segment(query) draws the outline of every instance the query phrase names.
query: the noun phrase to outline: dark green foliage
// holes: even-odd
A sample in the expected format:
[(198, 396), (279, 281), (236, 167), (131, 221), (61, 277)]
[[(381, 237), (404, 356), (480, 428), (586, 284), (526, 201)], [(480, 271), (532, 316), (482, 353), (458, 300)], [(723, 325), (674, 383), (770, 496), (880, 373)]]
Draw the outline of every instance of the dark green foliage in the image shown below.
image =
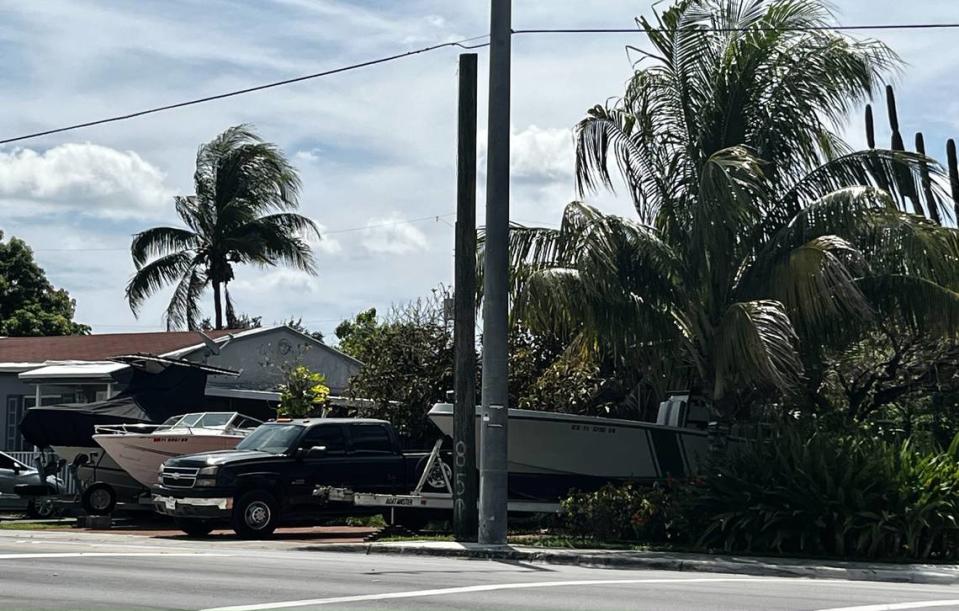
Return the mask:
[(38, 336), (81, 335), (90, 333), (90, 327), (73, 321), (76, 303), (64, 289), (55, 289), (46, 277), (44, 270), (38, 266), (34, 260), (32, 251), (23, 240), (14, 237), (3, 243), (3, 232), (0, 230), (0, 335), (11, 336)]
[(350, 393), (354, 398), (371, 400), (373, 405), (356, 409), (355, 416), (381, 418), (392, 422), (408, 445), (419, 448), (429, 447), (440, 434), (425, 416), (434, 403), (445, 400), (446, 391), (453, 388), (453, 352), (452, 329), (443, 321), (441, 304), (434, 299), (416, 302), (395, 310), (384, 320), (377, 320), (375, 309), (370, 309), (339, 325), (336, 330), (341, 350), (363, 362), (364, 366), (350, 382)]
[(865, 119), (867, 143), (869, 149), (875, 149), (876, 145), (873, 113), (871, 104), (866, 104)]
[(645, 543), (685, 543), (690, 541), (691, 526), (688, 522), (690, 491), (695, 489), (694, 483), (668, 481), (646, 486), (630, 483), (619, 485), (609, 484), (594, 492), (572, 492), (562, 503), (562, 526), (572, 536), (600, 541), (635, 541)]
[[(920, 177), (925, 200), (929, 205), (929, 213), (933, 221), (940, 225), (942, 224), (941, 218), (932, 188), (931, 176), (929, 170), (928, 162), (922, 161), (920, 167)], [(925, 144), (923, 134), (920, 132), (915, 135), (916, 152), (925, 157), (926, 155)]]
[(781, 431), (776, 437), (752, 443), (707, 477), (695, 505), (695, 511), (708, 524), (700, 540), (701, 545), (732, 551), (769, 552), (868, 558), (954, 559), (959, 541), (959, 466), (956, 443), (945, 452), (929, 454), (919, 453), (907, 442), (896, 444), (870, 438), (789, 429)]
[(947, 142), (947, 165), (952, 197), (954, 201), (954, 206), (957, 220), (959, 220), (959, 159), (957, 159), (956, 141), (950, 138)]

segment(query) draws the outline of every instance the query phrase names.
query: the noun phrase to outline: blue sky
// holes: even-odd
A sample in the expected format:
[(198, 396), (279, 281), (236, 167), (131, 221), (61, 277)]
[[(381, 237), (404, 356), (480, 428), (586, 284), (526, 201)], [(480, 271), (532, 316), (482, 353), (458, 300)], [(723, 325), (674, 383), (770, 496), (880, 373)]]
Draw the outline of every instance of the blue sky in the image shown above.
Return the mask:
[[(196, 147), (230, 125), (247, 121), (284, 149), (302, 173), (302, 209), (331, 233), (316, 247), (320, 273), (315, 279), (287, 270), (240, 269), (231, 291), (241, 311), (263, 316), (266, 323), (297, 317), (331, 336), (336, 323), (362, 309), (413, 300), (452, 278), (452, 213), (455, 207), (455, 162), (456, 50), (444, 50), (381, 66), (191, 108), (0, 147), (0, 229), (28, 240), (53, 283), (68, 290), (78, 301), (78, 318), (100, 332), (160, 330), (167, 293), (151, 300), (137, 320), (125, 304), (122, 289), (134, 271), (127, 250), (132, 233), (154, 225), (174, 223), (171, 195), (192, 193), (191, 175)], [(409, 0), (405, 2), (322, 0), (111, 2), (38, 0), (0, 3), (0, 138), (314, 72), (431, 44), (482, 34), (488, 29), (488, 0)], [(513, 219), (527, 223), (556, 223), (563, 206), (573, 198), (571, 128), (589, 107), (619, 94), (631, 68), (624, 46), (647, 44), (640, 35), (517, 37), (514, 42), (513, 127)], [(905, 140), (923, 129), (930, 154), (943, 158), (946, 137), (959, 137), (959, 83), (956, 78), (955, 30), (879, 32), (907, 63), (896, 81)], [(651, 1), (590, 0), (587, 11), (579, 0), (514, 0), (515, 28), (630, 27), (635, 16), (650, 13)], [(834, 3), (841, 23), (959, 21), (959, 7), (954, 0), (841, 0)], [(592, 200), (609, 212), (631, 214), (629, 202), (605, 194)], [(853, 145), (863, 143), (858, 115), (847, 132)], [(481, 99), (486, 95), (486, 51), (480, 49)], [(403, 224), (397, 221), (437, 216), (442, 218)], [(484, 130), (486, 111), (481, 100), (480, 128)]]

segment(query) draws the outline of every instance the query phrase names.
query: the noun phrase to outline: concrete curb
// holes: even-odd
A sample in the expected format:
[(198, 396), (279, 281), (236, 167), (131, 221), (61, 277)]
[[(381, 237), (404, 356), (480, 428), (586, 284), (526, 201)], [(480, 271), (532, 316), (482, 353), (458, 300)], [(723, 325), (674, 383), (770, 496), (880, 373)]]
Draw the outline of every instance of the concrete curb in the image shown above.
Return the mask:
[(468, 544), (429, 542), (381, 542), (357, 544), (330, 544), (300, 548), (310, 551), (422, 555), (473, 559), (519, 561), (588, 567), (645, 570), (688, 571), (745, 575), (924, 584), (931, 585), (959, 585), (959, 565), (889, 565), (872, 563), (815, 561), (765, 558), (718, 556), (656, 552), (632, 552), (626, 551), (549, 549), (513, 546), (483, 546), (476, 544)]

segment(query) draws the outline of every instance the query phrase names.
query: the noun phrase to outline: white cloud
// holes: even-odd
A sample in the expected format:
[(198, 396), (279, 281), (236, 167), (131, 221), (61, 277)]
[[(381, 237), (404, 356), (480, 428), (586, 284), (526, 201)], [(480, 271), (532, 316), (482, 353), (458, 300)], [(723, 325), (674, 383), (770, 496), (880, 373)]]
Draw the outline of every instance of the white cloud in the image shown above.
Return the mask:
[(396, 212), (387, 217), (371, 218), (363, 232), (362, 245), (371, 252), (393, 254), (406, 254), (427, 249), (428, 243), (426, 235), (419, 229), (408, 222), (404, 222)]
[(315, 235), (311, 233), (307, 235), (307, 242), (313, 250), (323, 254), (332, 255), (342, 252), (342, 245), (337, 239), (327, 236), (327, 226), (317, 223), (316, 224), (320, 234), (319, 238)]
[(165, 174), (132, 151), (122, 151), (94, 144), (66, 143), (42, 152), (26, 149), (19, 149), (8, 152), (0, 152), (0, 198), (33, 200), (39, 205), (37, 210), (62, 207), (79, 208), (94, 215), (116, 217), (130, 217), (151, 216), (169, 203), (172, 192), (165, 184)]
[[(534, 124), (521, 131), (511, 131), (511, 174), (513, 178), (536, 182), (548, 182), (568, 179), (572, 176), (574, 167), (574, 150), (571, 130), (564, 128), (540, 128)], [(480, 172), (486, 172), (487, 133), (484, 129), (479, 135)]]
[(513, 134), (511, 145), (511, 165), (513, 173), (519, 178), (546, 179), (566, 179), (572, 175), (574, 162), (572, 132), (568, 129), (547, 128), (543, 129), (531, 124), (527, 129)]

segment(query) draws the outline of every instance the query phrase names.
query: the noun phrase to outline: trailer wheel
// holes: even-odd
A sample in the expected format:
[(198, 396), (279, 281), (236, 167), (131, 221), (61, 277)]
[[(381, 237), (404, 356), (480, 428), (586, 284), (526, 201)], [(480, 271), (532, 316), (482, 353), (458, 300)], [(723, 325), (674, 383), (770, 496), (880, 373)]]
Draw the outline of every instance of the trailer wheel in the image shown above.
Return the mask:
[[(424, 488), (436, 491), (447, 491), (446, 479), (452, 484), (453, 476), (452, 466), (440, 456), (437, 461), (433, 463), (432, 467), (426, 479)], [(417, 468), (416, 473), (421, 473), (426, 467), (428, 461), (428, 457), (424, 457), (419, 462)], [(447, 478), (444, 480), (444, 473)]]
[(177, 518), (175, 521), (176, 526), (190, 537), (204, 537), (210, 534), (213, 529), (213, 525), (209, 522), (205, 520), (184, 518)]
[(110, 515), (115, 507), (117, 496), (115, 491), (109, 484), (98, 482), (86, 487), (81, 495), (81, 505), (86, 512), (91, 515)]
[(237, 535), (246, 539), (254, 539), (269, 538), (277, 526), (279, 515), (278, 504), (275, 498), (269, 492), (255, 490), (243, 494), (234, 505), (232, 520), (232, 526)]

